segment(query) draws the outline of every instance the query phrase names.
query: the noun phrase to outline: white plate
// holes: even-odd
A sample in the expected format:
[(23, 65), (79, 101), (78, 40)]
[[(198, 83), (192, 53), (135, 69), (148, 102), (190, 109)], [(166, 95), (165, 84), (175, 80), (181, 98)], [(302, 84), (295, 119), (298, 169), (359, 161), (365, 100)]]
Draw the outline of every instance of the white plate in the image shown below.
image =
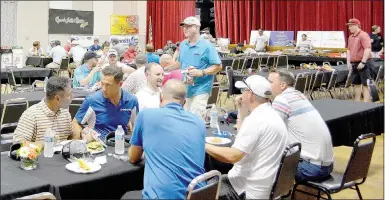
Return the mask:
[(101, 149), (103, 150), (95, 151), (89, 151), (92, 155), (101, 153), (105, 151), (105, 148)]
[[(215, 145), (222, 145), (231, 143), (231, 140), (229, 138), (213, 137), (206, 137), (206, 143), (212, 144)], [(220, 138), (221, 140), (221, 142), (217, 143), (216, 142), (212, 142), (212, 140), (215, 138)]]
[(70, 163), (65, 166), (67, 170), (77, 173), (81, 173), (83, 174), (90, 173), (94, 173), (100, 170), (101, 169), (101, 165), (96, 163), (88, 162), (87, 161), (87, 165), (91, 168), (88, 171), (81, 168), (78, 162), (74, 162)]

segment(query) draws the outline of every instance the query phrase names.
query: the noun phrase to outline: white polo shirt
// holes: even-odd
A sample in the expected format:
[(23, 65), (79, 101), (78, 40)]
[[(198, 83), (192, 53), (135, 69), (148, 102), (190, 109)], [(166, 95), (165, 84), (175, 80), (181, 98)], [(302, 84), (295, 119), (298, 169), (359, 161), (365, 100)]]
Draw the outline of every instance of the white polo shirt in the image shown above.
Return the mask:
[(239, 131), (232, 147), (244, 152), (247, 155), (238, 162), (234, 164), (233, 168), (228, 172), (228, 177), (231, 184), (238, 194), (246, 192), (246, 199), (268, 199), (271, 188), (278, 169), (283, 152), (288, 143), (288, 136), (286, 126), (280, 116), (275, 112), (270, 103), (266, 103), (261, 105), (260, 105), (251, 112), (249, 116), (245, 118)]
[(58, 64), (60, 64), (62, 60), (62, 58), (67, 56), (66, 51), (63, 47), (59, 45), (60, 46), (57, 46), (53, 47), (49, 53), (49, 56), (52, 57), (53, 61), (54, 62)]
[(289, 143), (300, 142), (302, 146), (301, 151), (301, 158), (306, 159), (311, 159), (316, 161), (333, 162), (333, 147), (330, 132), (325, 122), (322, 118), (319, 113), (302, 93), (296, 90), (292, 87), (288, 88), (275, 98), (272, 106), (286, 123), (289, 135)]
[(134, 95), (137, 97), (139, 104), (139, 111), (143, 110), (141, 109), (152, 108), (159, 108), (160, 106), (160, 94), (161, 92), (159, 87), (157, 92), (154, 91), (147, 86), (146, 86), (141, 89)]
[(135, 94), (141, 89), (147, 85), (147, 80), (145, 74), (145, 67), (143, 66), (141, 67), (132, 73), (127, 77), (123, 83), (122, 88), (128, 92), (132, 94)]
[(74, 62), (81, 62), (85, 53), (84, 49), (81, 47), (77, 45), (77, 46), (71, 48), (69, 52), (72, 55)]
[(260, 51), (264, 50), (265, 45), (268, 41), (268, 39), (266, 35), (262, 35), (262, 36), (258, 34), (256, 37), (255, 48), (256, 51)]

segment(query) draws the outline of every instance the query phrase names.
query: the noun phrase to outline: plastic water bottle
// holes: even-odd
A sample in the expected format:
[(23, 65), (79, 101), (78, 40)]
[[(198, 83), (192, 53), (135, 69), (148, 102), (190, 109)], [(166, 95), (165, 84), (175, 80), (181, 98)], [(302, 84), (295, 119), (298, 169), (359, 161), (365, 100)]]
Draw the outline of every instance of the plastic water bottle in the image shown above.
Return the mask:
[(252, 68), (250, 68), (252, 67), (248, 68), (248, 74), (251, 75), (252, 73)]
[(53, 149), (54, 145), (54, 137), (55, 133), (49, 128), (48, 128), (45, 133), (44, 138), (44, 157), (53, 157), (54, 153)]
[(213, 104), (211, 109), (210, 112), (210, 127), (213, 128), (217, 128), (218, 124), (218, 112), (216, 107), (215, 104)]
[(44, 82), (44, 92), (46, 92), (46, 88), (48, 80), (48, 77), (45, 77)]
[(123, 154), (124, 152), (124, 131), (121, 125), (120, 124), (115, 132), (115, 154)]

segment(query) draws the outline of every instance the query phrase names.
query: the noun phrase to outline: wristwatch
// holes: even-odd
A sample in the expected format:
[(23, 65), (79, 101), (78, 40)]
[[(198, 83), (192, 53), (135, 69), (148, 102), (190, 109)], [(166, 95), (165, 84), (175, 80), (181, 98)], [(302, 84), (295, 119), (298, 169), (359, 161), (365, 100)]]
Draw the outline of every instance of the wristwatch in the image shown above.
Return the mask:
[(206, 74), (207, 73), (203, 70), (201, 70), (202, 72), (202, 76), (205, 76)]

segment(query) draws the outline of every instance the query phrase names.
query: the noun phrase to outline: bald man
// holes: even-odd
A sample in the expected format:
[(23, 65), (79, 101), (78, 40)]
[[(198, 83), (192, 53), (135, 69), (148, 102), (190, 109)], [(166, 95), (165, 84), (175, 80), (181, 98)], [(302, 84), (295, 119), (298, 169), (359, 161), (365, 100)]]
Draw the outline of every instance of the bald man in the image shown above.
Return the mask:
[[(163, 82), (163, 86), (169, 79), (173, 79), (182, 80), (182, 77), (181, 70), (179, 69), (171, 71), (169, 73), (165, 73), (164, 79)], [(160, 58), (160, 65), (164, 68), (165, 68), (174, 64), (175, 62), (172, 56), (168, 54), (163, 54)]]
[[(129, 156), (130, 162), (135, 163), (141, 160), (143, 150), (146, 156), (145, 162), (144, 183), (144, 190), (141, 192), (142, 196), (135, 196), (139, 192), (127, 193), (121, 199), (133, 198), (140, 199), (184, 199), (187, 191), (187, 187), (191, 180), (205, 172), (204, 168), (205, 148), (205, 139), (206, 131), (205, 126), (202, 120), (193, 114), (184, 110), (183, 105), (185, 104), (186, 88), (182, 81), (176, 80), (170, 80), (162, 87), (161, 104), (162, 108), (147, 109), (140, 111), (136, 119), (134, 130), (130, 143)], [(198, 187), (202, 187), (205, 184), (199, 184)]]
[(147, 108), (159, 108), (160, 106), (160, 94), (164, 76), (163, 68), (158, 64), (154, 63), (149, 63), (145, 68), (145, 74), (147, 82), (147, 84), (136, 93), (136, 97), (138, 98), (139, 106), (139, 111), (140, 111)]

